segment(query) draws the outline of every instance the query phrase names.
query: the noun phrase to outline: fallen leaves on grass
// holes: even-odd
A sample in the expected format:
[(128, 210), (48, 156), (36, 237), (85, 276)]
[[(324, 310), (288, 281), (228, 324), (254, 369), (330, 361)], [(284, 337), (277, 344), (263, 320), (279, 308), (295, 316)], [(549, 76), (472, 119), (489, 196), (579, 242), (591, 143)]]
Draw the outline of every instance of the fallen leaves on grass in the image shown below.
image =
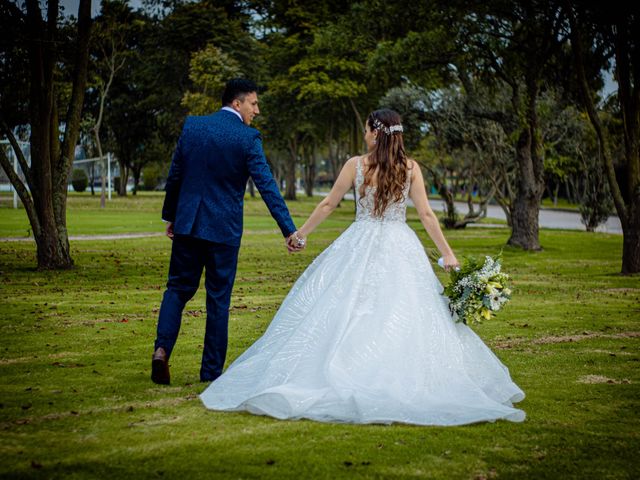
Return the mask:
[(496, 341), (492, 343), (492, 347), (496, 349), (507, 349), (524, 344), (534, 344), (538, 345), (575, 342), (587, 339), (600, 338), (613, 338), (617, 339), (626, 338), (640, 338), (640, 331), (630, 331), (611, 334), (607, 334), (595, 332), (585, 332), (578, 334), (557, 336), (555, 335), (544, 336), (531, 339), (523, 337)]
[(591, 384), (629, 384), (632, 382), (627, 379), (613, 379), (605, 376), (599, 375), (586, 375), (578, 378), (578, 383)]

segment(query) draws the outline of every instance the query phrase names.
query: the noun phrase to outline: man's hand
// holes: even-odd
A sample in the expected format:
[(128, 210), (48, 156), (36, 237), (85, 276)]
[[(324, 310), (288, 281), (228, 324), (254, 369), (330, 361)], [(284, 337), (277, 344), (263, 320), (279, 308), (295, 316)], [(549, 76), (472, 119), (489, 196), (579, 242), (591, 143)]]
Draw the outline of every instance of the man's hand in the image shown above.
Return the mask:
[(298, 252), (304, 249), (306, 245), (306, 239), (296, 231), (292, 234), (286, 239), (286, 246), (289, 252), (289, 253), (293, 253)]
[(173, 240), (174, 236), (173, 226), (173, 222), (167, 222), (166, 227), (166, 234), (169, 239)]

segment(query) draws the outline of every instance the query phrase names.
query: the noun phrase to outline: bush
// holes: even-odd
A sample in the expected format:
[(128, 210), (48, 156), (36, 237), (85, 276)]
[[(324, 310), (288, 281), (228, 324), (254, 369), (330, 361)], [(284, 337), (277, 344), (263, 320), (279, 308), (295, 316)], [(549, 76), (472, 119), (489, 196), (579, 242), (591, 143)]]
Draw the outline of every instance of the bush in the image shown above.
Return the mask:
[(114, 177), (113, 176), (113, 180), (112, 187), (113, 189), (116, 193), (120, 191), (120, 177), (118, 176)]
[(74, 169), (72, 173), (72, 186), (75, 192), (84, 192), (88, 185), (88, 177), (86, 173), (83, 169)]
[(612, 196), (610, 192), (607, 180), (605, 173), (600, 165), (592, 161), (591, 164), (585, 163), (585, 168), (581, 184), (579, 212), (580, 210), (581, 220), (585, 226), (587, 231), (594, 232), (599, 225), (606, 222), (614, 207)]
[(155, 164), (144, 167), (146, 168), (142, 169), (143, 185), (144, 190), (149, 191), (153, 191), (157, 187), (160, 177), (161, 173), (161, 169), (159, 165)]
[(598, 190), (597, 188), (586, 190), (583, 194), (582, 202), (579, 206), (579, 210), (581, 215), (581, 221), (585, 226), (587, 231), (594, 232), (599, 225), (606, 222), (613, 209), (613, 202), (610, 194), (607, 189)]

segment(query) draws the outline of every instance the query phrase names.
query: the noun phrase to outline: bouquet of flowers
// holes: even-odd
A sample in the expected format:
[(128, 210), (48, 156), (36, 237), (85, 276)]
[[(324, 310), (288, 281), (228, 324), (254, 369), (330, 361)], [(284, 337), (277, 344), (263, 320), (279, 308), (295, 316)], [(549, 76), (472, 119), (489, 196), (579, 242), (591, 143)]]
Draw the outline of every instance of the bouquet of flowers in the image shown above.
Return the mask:
[(501, 271), (501, 256), (494, 257), (486, 256), (483, 262), (471, 257), (465, 259), (460, 268), (450, 271), (450, 282), (445, 286), (443, 294), (449, 298), (449, 307), (452, 313), (457, 316), (456, 321), (479, 323), (483, 320), (489, 320), (511, 297), (511, 291), (508, 287), (509, 276)]

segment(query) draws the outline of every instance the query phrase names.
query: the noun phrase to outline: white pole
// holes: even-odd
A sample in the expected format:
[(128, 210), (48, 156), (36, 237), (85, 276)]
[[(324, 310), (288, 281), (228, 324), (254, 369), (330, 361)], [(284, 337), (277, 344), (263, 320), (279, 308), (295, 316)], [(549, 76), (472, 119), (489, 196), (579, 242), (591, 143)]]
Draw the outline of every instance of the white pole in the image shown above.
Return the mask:
[(109, 152), (107, 155), (108, 176), (108, 199), (111, 200), (112, 191), (111, 174), (111, 155)]
[[(13, 208), (16, 209), (18, 208), (18, 199), (17, 190), (11, 184), (11, 188), (13, 191)], [(17, 154), (11, 150), (11, 152), (14, 158), (14, 170), (17, 176), (18, 172), (18, 165)]]

